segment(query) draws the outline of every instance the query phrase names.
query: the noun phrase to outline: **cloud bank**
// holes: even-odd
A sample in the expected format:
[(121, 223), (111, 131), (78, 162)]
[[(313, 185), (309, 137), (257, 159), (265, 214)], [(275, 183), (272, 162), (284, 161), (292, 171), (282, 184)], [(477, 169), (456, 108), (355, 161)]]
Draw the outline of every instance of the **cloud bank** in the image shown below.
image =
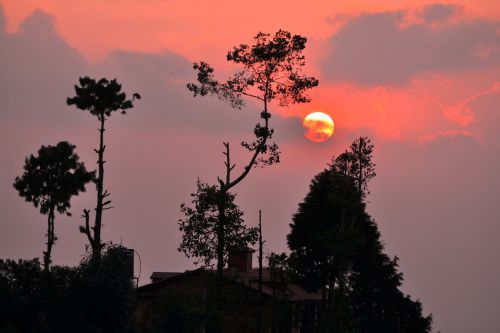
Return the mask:
[(408, 84), (414, 76), (425, 73), (444, 73), (485, 68), (500, 65), (500, 38), (498, 32), (500, 21), (496, 21), (477, 18), (464, 18), (463, 8), (452, 5), (434, 4), (414, 12), (400, 11), (359, 14), (348, 19), (329, 40), (329, 50), (326, 58), (322, 65), (326, 78), (332, 81), (345, 81), (364, 86), (383, 85), (391, 86)]

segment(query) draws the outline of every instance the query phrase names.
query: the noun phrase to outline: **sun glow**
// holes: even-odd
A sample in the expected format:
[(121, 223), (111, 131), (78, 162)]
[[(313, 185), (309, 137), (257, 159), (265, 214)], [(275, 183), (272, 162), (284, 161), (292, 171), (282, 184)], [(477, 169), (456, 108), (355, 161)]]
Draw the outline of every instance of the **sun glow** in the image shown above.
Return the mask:
[(303, 125), (307, 131), (306, 130), (305, 137), (314, 142), (324, 142), (332, 136), (334, 129), (334, 123), (331, 117), (325, 113), (321, 112), (314, 112), (309, 114), (305, 117), (303, 121)]

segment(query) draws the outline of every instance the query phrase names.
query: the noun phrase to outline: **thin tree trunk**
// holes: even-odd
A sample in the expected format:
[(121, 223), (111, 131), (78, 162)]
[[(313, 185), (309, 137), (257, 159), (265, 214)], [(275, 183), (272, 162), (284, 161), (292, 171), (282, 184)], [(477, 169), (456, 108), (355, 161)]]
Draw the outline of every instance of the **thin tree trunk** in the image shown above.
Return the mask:
[[(216, 289), (216, 302), (222, 318), (220, 324), (219, 331), (223, 331), (223, 290), (224, 282), (223, 271), (224, 267), (225, 239), (225, 233), (224, 226), (226, 221), (225, 210), (225, 203), (227, 192), (242, 181), (248, 174), (257, 161), (257, 157), (261, 154), (266, 144), (269, 134), (266, 134), (262, 139), (259, 146), (255, 150), (249, 162), (244, 168), (243, 172), (233, 180), (231, 180), (231, 171), (234, 169), (235, 165), (231, 165), (229, 143), (224, 143), (226, 159), (225, 163), (226, 169), (226, 177), (225, 181), (219, 178), (218, 179), (220, 186), (218, 193), (219, 196), (217, 206), (218, 204), (217, 249), (217, 266)], [(265, 128), (268, 129), (268, 124), (267, 97), (269, 86), (267, 82), (264, 101), (264, 113)]]
[(221, 189), (219, 193), (218, 204), (218, 215), (217, 238), (217, 279), (216, 283), (217, 287), (216, 293), (217, 297), (217, 303), (220, 311), (222, 309), (223, 285), (224, 254), (225, 250), (225, 234), (224, 230), (225, 220), (225, 209), (226, 209), (224, 201), (225, 192)]
[(98, 176), (96, 181), (97, 195), (97, 203), (95, 211), (95, 217), (94, 234), (92, 248), (93, 254), (93, 258), (95, 261), (99, 261), (101, 256), (101, 229), (102, 223), (103, 201), (104, 164), (105, 163), (103, 157), (105, 148), (104, 141), (104, 133), (105, 115), (101, 113), (100, 120), (100, 128), (99, 130), (100, 134), (99, 149), (96, 151), (98, 155)]
[(44, 255), (44, 271), (48, 272), (50, 268), (52, 247), (55, 241), (54, 228), (54, 208), (50, 208), (48, 216), (48, 220), (47, 241), (47, 250), (43, 253)]
[(263, 251), (262, 228), (262, 212), (263, 211), (259, 210), (259, 278), (258, 282), (259, 298), (259, 302), (258, 325), (258, 332), (261, 333), (262, 331), (262, 316), (263, 308), (262, 310), (263, 305), (262, 294), (263, 272)]

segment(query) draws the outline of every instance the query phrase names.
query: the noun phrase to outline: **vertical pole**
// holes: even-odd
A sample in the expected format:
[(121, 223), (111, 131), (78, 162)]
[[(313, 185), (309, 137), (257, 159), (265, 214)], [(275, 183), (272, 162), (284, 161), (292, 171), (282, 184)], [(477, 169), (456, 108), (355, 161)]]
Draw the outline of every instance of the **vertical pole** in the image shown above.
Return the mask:
[(258, 226), (259, 234), (259, 278), (258, 282), (259, 298), (259, 307), (258, 328), (258, 332), (261, 333), (262, 331), (262, 308), (263, 304), (262, 299), (262, 294), (263, 272), (263, 251), (262, 228), (262, 212), (263, 211), (259, 210), (259, 228)]

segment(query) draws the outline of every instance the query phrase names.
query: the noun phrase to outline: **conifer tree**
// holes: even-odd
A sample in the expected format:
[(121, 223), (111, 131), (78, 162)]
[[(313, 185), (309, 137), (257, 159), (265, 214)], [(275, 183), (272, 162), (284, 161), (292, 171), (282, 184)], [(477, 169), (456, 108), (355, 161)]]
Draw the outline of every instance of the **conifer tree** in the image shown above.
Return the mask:
[(309, 191), (294, 217), (288, 237), (288, 243), (291, 253), (289, 262), (294, 280), (307, 290), (316, 292), (321, 291), (323, 295), (319, 329), (326, 332), (368, 332), (379, 333), (430, 332), (432, 318), (423, 316), (421, 304), (400, 291), (403, 278), (398, 270), (397, 257), (391, 258), (384, 253), (384, 249), (376, 223), (366, 212), (364, 200), (368, 191), (367, 182), (375, 175), (374, 164), (370, 161), (373, 148), (368, 138), (361, 138), (354, 141), (349, 150), (337, 157), (331, 165), (312, 179)]

